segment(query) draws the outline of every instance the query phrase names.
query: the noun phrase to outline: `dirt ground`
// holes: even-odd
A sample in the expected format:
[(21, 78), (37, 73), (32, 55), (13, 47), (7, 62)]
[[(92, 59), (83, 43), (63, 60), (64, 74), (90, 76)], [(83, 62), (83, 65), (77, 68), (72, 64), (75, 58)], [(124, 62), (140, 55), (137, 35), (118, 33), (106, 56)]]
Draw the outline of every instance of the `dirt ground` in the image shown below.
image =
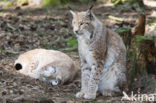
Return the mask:
[[(79, 99), (81, 100), (75, 98), (75, 94), (80, 90), (80, 76), (76, 78), (73, 83), (61, 86), (53, 86), (51, 85), (16, 73), (13, 67), (14, 62), (20, 54), (32, 49), (39, 48), (54, 49), (62, 51), (68, 54), (75, 61), (78, 66), (79, 64), (79, 59), (77, 49), (69, 46), (68, 43), (70, 38), (75, 39), (75, 36), (72, 31), (71, 22), (72, 18), (66, 5), (61, 7), (48, 9), (30, 8), (23, 8), (11, 7), (7, 9), (0, 9), (0, 36), (4, 36), (0, 41), (0, 102), (5, 103), (65, 103), (121, 103), (121, 97), (108, 97), (98, 96), (96, 100), (87, 100)], [(132, 28), (136, 22), (137, 15), (136, 11), (131, 8), (124, 8), (124, 6), (120, 7), (115, 7), (110, 4), (103, 4), (97, 3), (94, 8), (94, 12), (104, 23), (108, 27), (116, 31), (119, 28), (124, 27), (128, 27)], [(90, 4), (81, 4), (81, 8), (79, 4), (74, 4), (70, 6), (75, 10), (86, 10)], [(109, 18), (110, 15), (118, 17), (123, 19), (123, 21), (117, 21)], [(151, 14), (152, 10), (156, 10), (156, 8), (152, 7), (148, 7), (147, 14)], [(155, 79), (155, 75), (151, 77)], [(128, 103), (128, 101), (123, 101)]]

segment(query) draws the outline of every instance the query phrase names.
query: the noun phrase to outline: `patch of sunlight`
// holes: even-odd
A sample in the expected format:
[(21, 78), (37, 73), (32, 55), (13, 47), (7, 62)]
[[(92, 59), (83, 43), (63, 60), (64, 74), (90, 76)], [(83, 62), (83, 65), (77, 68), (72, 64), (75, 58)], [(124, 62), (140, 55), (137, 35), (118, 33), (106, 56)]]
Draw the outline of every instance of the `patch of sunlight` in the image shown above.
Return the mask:
[(102, 3), (95, 7), (93, 8), (97, 8), (108, 7), (113, 7), (114, 6), (113, 3), (108, 3), (110, 2), (106, 3)]
[(153, 11), (151, 15), (151, 16), (156, 18), (156, 11)]
[(150, 7), (156, 7), (156, 0), (144, 0), (144, 4)]
[(150, 36), (154, 37), (153, 36), (155, 37), (156, 35), (156, 18), (154, 17), (153, 17), (149, 19), (146, 26), (146, 31), (145, 35)]

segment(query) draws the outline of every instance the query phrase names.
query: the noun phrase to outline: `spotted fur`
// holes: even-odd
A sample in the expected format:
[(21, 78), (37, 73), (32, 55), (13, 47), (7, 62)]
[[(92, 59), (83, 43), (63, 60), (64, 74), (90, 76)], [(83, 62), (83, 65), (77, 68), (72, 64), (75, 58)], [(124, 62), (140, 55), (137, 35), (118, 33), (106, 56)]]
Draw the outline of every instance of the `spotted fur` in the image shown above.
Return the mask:
[(106, 27), (93, 13), (90, 9), (86, 11), (80, 12), (76, 12), (70, 11), (73, 16), (72, 24), (74, 33), (76, 34), (78, 42), (78, 49), (80, 58), (81, 66), (81, 91), (76, 94), (76, 98), (94, 99), (96, 98), (96, 94), (98, 90), (105, 96), (112, 96), (115, 94), (112, 92), (120, 92), (120, 86), (124, 84), (126, 81), (126, 73), (125, 75), (126, 69), (126, 49), (124, 44), (120, 36), (116, 33), (107, 28)]

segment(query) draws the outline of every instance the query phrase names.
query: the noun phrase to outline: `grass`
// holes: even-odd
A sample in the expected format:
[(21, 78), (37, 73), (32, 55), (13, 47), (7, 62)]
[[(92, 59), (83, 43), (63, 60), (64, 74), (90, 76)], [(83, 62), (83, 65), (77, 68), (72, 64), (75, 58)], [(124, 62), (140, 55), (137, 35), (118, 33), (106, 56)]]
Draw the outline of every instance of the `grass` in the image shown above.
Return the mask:
[(43, 43), (43, 48), (48, 49), (52, 49), (52, 46), (50, 44), (46, 43), (44, 45)]
[(119, 28), (118, 30), (117, 28), (117, 33), (119, 33), (121, 35), (125, 33), (126, 32), (130, 31), (130, 28)]
[(74, 37), (69, 37), (67, 42), (67, 46), (70, 47), (76, 47), (77, 49), (78, 44), (77, 39)]
[(77, 49), (78, 45), (77, 39), (74, 37), (69, 37), (66, 44), (66, 48), (63, 50), (68, 51), (72, 51)]
[(147, 36), (143, 36), (137, 35), (136, 38), (136, 42), (137, 46), (139, 42), (140, 43), (145, 40), (153, 40), (153, 37)]

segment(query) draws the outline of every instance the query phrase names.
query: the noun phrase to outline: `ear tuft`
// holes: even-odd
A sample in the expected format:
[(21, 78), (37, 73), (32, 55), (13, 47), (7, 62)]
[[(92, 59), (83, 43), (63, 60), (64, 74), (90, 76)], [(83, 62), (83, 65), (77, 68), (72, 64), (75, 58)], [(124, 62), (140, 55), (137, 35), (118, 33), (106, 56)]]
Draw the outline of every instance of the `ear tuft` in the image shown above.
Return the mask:
[(87, 10), (87, 14), (86, 15), (89, 19), (93, 19), (92, 9), (94, 6), (95, 5), (91, 5), (89, 9)]
[(89, 9), (89, 10), (93, 10), (91, 9), (95, 6), (92, 4)]
[(17, 70), (21, 70), (22, 69), (22, 65), (19, 63), (18, 62), (15, 66), (16, 71)]
[(91, 10), (88, 10), (86, 16), (88, 18), (91, 20), (93, 19), (93, 15)]

